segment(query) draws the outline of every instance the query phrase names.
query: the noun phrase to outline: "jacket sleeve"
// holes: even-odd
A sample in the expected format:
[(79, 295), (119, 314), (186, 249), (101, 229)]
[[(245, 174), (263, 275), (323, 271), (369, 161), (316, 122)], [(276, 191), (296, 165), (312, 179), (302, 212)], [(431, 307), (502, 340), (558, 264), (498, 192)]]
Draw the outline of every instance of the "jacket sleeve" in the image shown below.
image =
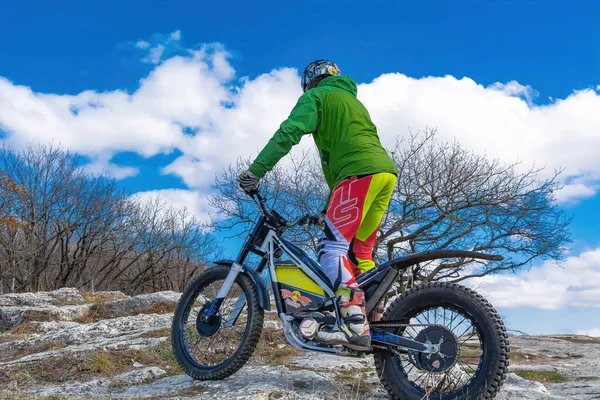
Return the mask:
[(289, 152), (294, 145), (298, 144), (303, 135), (315, 132), (319, 124), (322, 107), (320, 96), (315, 90), (310, 90), (303, 94), (299, 99), (288, 118), (283, 123), (260, 153), (252, 164), (249, 169), (253, 174), (261, 178), (274, 167), (277, 162)]

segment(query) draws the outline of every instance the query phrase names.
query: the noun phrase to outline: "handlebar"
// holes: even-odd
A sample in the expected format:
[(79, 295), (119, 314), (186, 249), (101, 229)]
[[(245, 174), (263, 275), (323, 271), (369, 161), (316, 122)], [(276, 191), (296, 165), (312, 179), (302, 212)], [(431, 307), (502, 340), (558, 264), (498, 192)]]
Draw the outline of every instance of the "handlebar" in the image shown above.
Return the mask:
[(263, 214), (270, 215), (266, 205), (266, 201), (262, 196), (258, 190), (255, 191), (247, 194), (253, 198), (253, 199), (258, 200), (257, 204), (258, 204), (260, 209)]
[[(449, 250), (433, 250), (415, 254), (402, 259), (389, 261), (388, 263), (408, 262), (408, 265), (416, 264), (415, 260), (418, 258), (423, 261), (417, 261), (419, 262), (442, 258), (468, 257), (493, 261), (499, 261), (504, 258), (499, 255), (488, 254), (476, 252)], [(323, 224), (322, 217), (308, 214), (303, 216), (292, 222), (287, 221), (274, 210), (268, 210), (265, 199), (261, 195), (257, 189), (255, 192), (248, 193), (258, 204), (261, 211), (265, 217), (273, 221), (288, 228), (305, 225), (318, 225)]]
[(317, 225), (321, 223), (319, 216), (312, 215), (308, 214), (301, 217), (294, 221), (287, 221), (277, 213), (271, 210), (269, 210), (266, 204), (266, 200), (262, 196), (258, 190), (254, 192), (248, 193), (257, 203), (259, 207), (262, 214), (268, 218), (280, 220), (280, 222), (285, 222), (286, 228), (292, 228), (298, 226), (309, 225)]

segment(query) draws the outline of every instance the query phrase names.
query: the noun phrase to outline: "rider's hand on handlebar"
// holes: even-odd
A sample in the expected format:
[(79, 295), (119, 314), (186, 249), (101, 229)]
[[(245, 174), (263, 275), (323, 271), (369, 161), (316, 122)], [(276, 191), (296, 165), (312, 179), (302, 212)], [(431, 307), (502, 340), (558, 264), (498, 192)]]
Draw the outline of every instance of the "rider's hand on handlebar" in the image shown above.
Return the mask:
[(259, 178), (248, 170), (247, 170), (240, 173), (238, 177), (238, 182), (240, 187), (248, 194), (254, 193), (258, 190), (259, 184)]
[(324, 212), (322, 212), (318, 215), (313, 217), (316, 218), (314, 224), (320, 226), (318, 227), (323, 227), (325, 224), (326, 213)]
[(316, 215), (306, 215), (302, 217), (298, 220), (297, 225), (315, 225), (323, 227), (322, 226), (324, 225), (325, 215), (321, 213), (322, 214)]

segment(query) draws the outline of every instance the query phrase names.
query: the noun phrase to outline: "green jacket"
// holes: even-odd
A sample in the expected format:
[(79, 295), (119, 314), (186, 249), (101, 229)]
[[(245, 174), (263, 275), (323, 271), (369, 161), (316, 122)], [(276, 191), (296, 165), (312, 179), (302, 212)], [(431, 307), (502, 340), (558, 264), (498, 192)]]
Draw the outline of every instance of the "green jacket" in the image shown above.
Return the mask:
[(352, 78), (345, 76), (333, 76), (325, 79), (315, 88), (309, 90), (302, 95), (288, 118), (283, 123), (249, 168), (250, 172), (261, 178), (274, 167), (277, 162), (290, 151), (293, 145), (298, 144), (304, 134), (312, 134), (319, 152), (323, 170), (328, 186), (332, 189), (348, 177), (386, 172), (397, 174), (396, 168), (381, 144), (375, 126), (371, 120), (367, 110), (357, 98), (357, 86)]

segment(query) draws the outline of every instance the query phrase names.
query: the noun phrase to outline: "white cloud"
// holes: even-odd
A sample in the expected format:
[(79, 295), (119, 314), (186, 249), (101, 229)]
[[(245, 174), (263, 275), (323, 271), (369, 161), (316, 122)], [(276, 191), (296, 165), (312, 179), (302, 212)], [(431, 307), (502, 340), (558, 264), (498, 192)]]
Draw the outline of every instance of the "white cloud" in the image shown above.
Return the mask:
[(600, 248), (584, 252), (577, 256), (568, 257), (561, 266), (549, 261), (538, 267), (512, 274), (495, 275), (478, 278), (471, 283), (488, 298), (495, 307), (516, 308), (521, 307), (531, 307), (551, 310), (560, 309), (568, 306), (579, 307), (600, 307)]
[(180, 48), (179, 42), (181, 38), (181, 34), (179, 30), (177, 30), (168, 35), (154, 35), (152, 43), (142, 40), (137, 41), (135, 46), (139, 49), (146, 50), (148, 55), (142, 59), (143, 62), (153, 64), (159, 64), (167, 48)]
[(100, 174), (112, 176), (118, 180), (123, 179), (129, 177), (135, 176), (139, 173), (139, 169), (135, 167), (127, 167), (119, 166), (113, 163), (106, 161), (94, 160), (84, 166), (84, 170), (89, 173), (101, 175)]
[(600, 328), (593, 328), (591, 329), (587, 329), (576, 331), (576, 334), (580, 335), (584, 335), (594, 337), (600, 337)]
[[(592, 90), (576, 91), (564, 100), (557, 99), (553, 104), (536, 106), (515, 95), (526, 95), (529, 89), (515, 83), (504, 85), (493, 85), (487, 88), (468, 78), (457, 79), (451, 76), (416, 79), (400, 74), (386, 74), (367, 84), (360, 85), (359, 94), (367, 106), (383, 138), (387, 142), (396, 135), (405, 133), (407, 128), (422, 127), (426, 124), (438, 128), (439, 138), (447, 140), (458, 140), (462, 145), (479, 153), (509, 161), (520, 160), (529, 166), (534, 160), (537, 165), (547, 166), (547, 173), (552, 173), (555, 168), (565, 167), (564, 179), (582, 177), (589, 179), (577, 182), (588, 186), (599, 177), (591, 175), (593, 171), (600, 171), (600, 159), (597, 155), (600, 142), (600, 96)], [(564, 195), (562, 200), (569, 199)]]
[[(237, 78), (227, 52), (219, 45), (206, 45), (199, 50), (183, 49), (180, 44), (181, 34), (176, 31), (151, 42), (137, 41), (148, 61), (157, 64), (149, 75), (140, 80), (139, 88), (132, 93), (116, 90), (102, 92), (86, 91), (75, 95), (43, 94), (0, 77), (0, 128), (7, 132), (6, 141), (15, 145), (36, 141), (53, 141), (99, 161), (106, 170), (109, 161), (116, 152), (133, 151), (146, 157), (178, 149), (184, 154), (162, 171), (180, 176), (190, 188), (202, 188), (212, 184), (215, 174), (238, 157), (257, 153), (287, 116), (301, 92), (296, 69), (281, 68), (252, 78)], [(552, 168), (565, 167), (565, 188), (556, 195), (563, 202), (591, 196), (597, 189), (596, 183), (600, 177), (600, 112), (600, 95), (591, 89), (575, 91), (569, 96), (547, 105), (535, 105), (536, 91), (529, 86), (513, 81), (485, 87), (468, 78), (457, 79), (451, 76), (416, 79), (398, 73), (383, 75), (371, 82), (359, 85), (359, 98), (364, 101), (378, 127), (383, 143), (391, 146), (397, 136), (429, 126), (436, 126), (441, 140), (457, 140), (466, 148), (508, 161), (521, 160)], [(312, 140), (306, 138), (299, 147), (312, 146)], [(179, 49), (179, 55), (168, 58), (173, 47)]]
[(560, 203), (565, 203), (575, 201), (582, 199), (591, 197), (595, 195), (595, 189), (589, 186), (582, 184), (568, 184), (554, 194), (556, 198)]
[(511, 81), (505, 84), (497, 82), (489, 86), (488, 89), (497, 90), (509, 96), (520, 97), (524, 98), (528, 104), (532, 104), (533, 98), (538, 96), (539, 94), (534, 91), (532, 87), (528, 85), (524, 86), (520, 84), (516, 81)]
[(136, 42), (135, 46), (140, 49), (146, 49), (150, 47), (150, 43), (146, 41), (142, 40), (140, 40)]
[(163, 54), (165, 50), (165, 46), (161, 44), (159, 44), (154, 47), (151, 48), (147, 57), (143, 59), (143, 61), (148, 63), (157, 64), (160, 62), (162, 55)]
[(156, 190), (134, 193), (134, 198), (140, 202), (144, 203), (158, 198), (165, 202), (167, 205), (178, 209), (185, 208), (200, 221), (204, 222), (208, 220), (209, 216), (210, 207), (206, 196), (194, 191), (183, 189), (164, 189), (162, 190)]

